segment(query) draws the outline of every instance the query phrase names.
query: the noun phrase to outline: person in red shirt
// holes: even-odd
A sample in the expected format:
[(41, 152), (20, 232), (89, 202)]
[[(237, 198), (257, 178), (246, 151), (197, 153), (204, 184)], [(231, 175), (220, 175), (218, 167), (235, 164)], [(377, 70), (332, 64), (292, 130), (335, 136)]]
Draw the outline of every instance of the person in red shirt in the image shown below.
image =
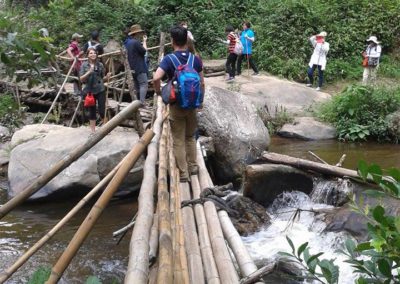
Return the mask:
[[(79, 39), (83, 37), (83, 36), (77, 33), (74, 33), (71, 38), (71, 41), (66, 51), (69, 56), (72, 63), (76, 61), (76, 62), (72, 71), (72, 75), (78, 77), (81, 65), (81, 60), (80, 62), (79, 57), (84, 53), (80, 50), (79, 45)], [(81, 85), (79, 80), (75, 80), (73, 81), (74, 87), (74, 93), (79, 96), (81, 89)]]
[(225, 32), (227, 35), (227, 40), (223, 42), (228, 45), (228, 55), (226, 63), (226, 71), (229, 75), (227, 81), (232, 81), (235, 79), (236, 65), (237, 55), (234, 51), (236, 42), (238, 38), (237, 34), (234, 32), (234, 28), (230, 25), (228, 25), (225, 30)]

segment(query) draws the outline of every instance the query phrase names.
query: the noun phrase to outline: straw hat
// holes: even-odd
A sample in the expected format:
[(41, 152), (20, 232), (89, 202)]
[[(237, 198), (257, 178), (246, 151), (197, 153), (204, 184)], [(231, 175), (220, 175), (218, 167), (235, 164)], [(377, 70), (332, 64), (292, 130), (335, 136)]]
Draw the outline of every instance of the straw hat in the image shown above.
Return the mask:
[(319, 37), (326, 37), (327, 36), (327, 32), (323, 31), (318, 34), (316, 35)]
[(371, 36), (366, 40), (367, 42), (371, 41), (377, 44), (381, 43), (378, 41), (376, 36)]
[(83, 35), (76, 33), (74, 33), (71, 38), (73, 40), (78, 38), (82, 38), (83, 36)]
[(132, 35), (138, 33), (144, 33), (144, 30), (142, 30), (141, 26), (137, 24), (134, 24), (136, 25), (132, 25), (130, 28), (130, 30), (128, 34), (128, 35)]

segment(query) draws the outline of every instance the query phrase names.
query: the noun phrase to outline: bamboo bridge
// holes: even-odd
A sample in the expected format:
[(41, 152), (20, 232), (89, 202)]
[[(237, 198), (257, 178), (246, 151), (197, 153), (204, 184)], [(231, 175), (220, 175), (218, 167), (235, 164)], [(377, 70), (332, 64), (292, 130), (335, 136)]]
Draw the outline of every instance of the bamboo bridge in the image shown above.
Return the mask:
[[(123, 76), (123, 84), (121, 89), (113, 87), (121, 94), (115, 99), (121, 104), (126, 82), (133, 101), (127, 104), (111, 118), (106, 119), (103, 126), (82, 145), (57, 162), (16, 196), (0, 206), (0, 219), (26, 200), (94, 146), (116, 127), (133, 116), (136, 122), (134, 126), (141, 137), (139, 141), (111, 172), (98, 183), (74, 208), (37, 242), (4, 271), (0, 272), (0, 283), (6, 282), (20, 267), (64, 226), (83, 207), (102, 190), (101, 194), (63, 253), (53, 267), (50, 277), (46, 283), (57, 283), (86, 238), (121, 183), (139, 158), (146, 153), (146, 158), (143, 169), (144, 174), (138, 198), (138, 210), (132, 223), (121, 231), (125, 232), (133, 227), (129, 250), (129, 262), (126, 270), (125, 283), (256, 283), (266, 271), (273, 270), (273, 264), (257, 269), (225, 210), (218, 210), (212, 200), (203, 196), (206, 189), (215, 188), (209, 175), (199, 145), (197, 156), (200, 174), (190, 176), (190, 182), (180, 183), (172, 146), (172, 139), (168, 117), (168, 107), (163, 104), (161, 97), (153, 97), (153, 110), (144, 112), (140, 102), (133, 100), (135, 95), (131, 76), (127, 76), (130, 71), (125, 52), (122, 50), (104, 54), (109, 57), (107, 61), (115, 79)], [(64, 88), (73, 67), (74, 61), (47, 112), (41, 123), (46, 121)], [(115, 74), (112, 57), (120, 55), (125, 67), (123, 74)], [(166, 36), (161, 35), (159, 48), (159, 61), (163, 55)], [(69, 126), (71, 127), (81, 103), (80, 99)], [(147, 116), (148, 124), (143, 123), (143, 112)], [(107, 81), (107, 99), (109, 88), (113, 88), (111, 83)], [(59, 54), (58, 59), (68, 60)]]
[[(105, 188), (95, 204), (54, 266), (50, 278), (46, 283), (57, 283), (86, 238), (121, 183), (140, 156), (148, 149), (144, 167), (144, 174), (138, 199), (138, 209), (132, 234), (129, 251), (129, 260), (124, 283), (255, 283), (263, 272), (258, 271), (225, 210), (218, 210), (211, 199), (201, 198), (203, 190), (215, 187), (208, 173), (199, 145), (197, 158), (199, 167), (199, 174), (190, 176), (190, 183), (179, 183), (179, 174), (176, 166), (168, 117), (168, 108), (163, 103), (161, 97), (155, 96), (156, 107), (151, 127), (144, 132), (139, 141), (112, 171), (97, 185), (50, 231), (5, 271), (0, 273), (0, 283), (3, 283), (70, 220), (82, 207), (102, 189)], [(141, 102), (134, 101), (110, 120), (81, 146), (62, 159), (19, 194), (0, 207), (0, 219), (34, 193), (72, 163), (103, 138), (121, 122), (138, 110)], [(182, 207), (182, 202), (189, 204), (192, 199), (194, 204)]]

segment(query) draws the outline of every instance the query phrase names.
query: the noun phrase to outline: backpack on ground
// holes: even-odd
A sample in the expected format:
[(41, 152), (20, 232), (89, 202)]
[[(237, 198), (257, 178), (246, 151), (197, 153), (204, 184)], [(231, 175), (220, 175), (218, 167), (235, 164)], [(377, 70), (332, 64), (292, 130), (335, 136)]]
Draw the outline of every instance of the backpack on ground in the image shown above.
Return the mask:
[(194, 109), (200, 107), (202, 102), (202, 98), (201, 81), (199, 73), (194, 69), (194, 60), (195, 56), (190, 52), (186, 64), (182, 64), (176, 56), (175, 54), (168, 55), (174, 66), (175, 70), (174, 76), (172, 80), (165, 86), (162, 93), (164, 103), (174, 103), (174, 98), (178, 102), (180, 107), (184, 109)]
[(237, 55), (242, 55), (243, 51), (244, 48), (242, 43), (240, 39), (241, 38), (236, 37), (236, 40), (234, 48), (234, 53)]

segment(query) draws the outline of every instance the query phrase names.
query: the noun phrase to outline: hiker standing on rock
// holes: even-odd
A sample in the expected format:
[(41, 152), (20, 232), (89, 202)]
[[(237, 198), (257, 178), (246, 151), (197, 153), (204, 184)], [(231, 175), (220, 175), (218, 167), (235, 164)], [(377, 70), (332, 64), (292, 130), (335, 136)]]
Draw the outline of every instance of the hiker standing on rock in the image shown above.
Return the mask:
[[(155, 73), (153, 77), (154, 87), (157, 95), (161, 95), (160, 81), (166, 74), (168, 78), (168, 85), (163, 87), (163, 93), (165, 93), (166, 87), (171, 85), (175, 91), (172, 93), (178, 97), (174, 103), (170, 102), (170, 108), (169, 117), (173, 139), (173, 148), (180, 174), (180, 182), (187, 182), (190, 175), (194, 175), (198, 173), (198, 168), (196, 160), (196, 147), (195, 134), (197, 126), (196, 108), (201, 108), (204, 92), (204, 86), (203, 65), (199, 57), (194, 55), (187, 50), (187, 29), (180, 26), (175, 26), (170, 31), (174, 52), (164, 57)], [(190, 95), (184, 96), (183, 94), (188, 90)], [(167, 95), (170, 99), (170, 94)]]
[[(70, 58), (73, 63), (72, 62), (73, 65), (75, 61), (75, 64), (72, 73), (73, 76), (79, 76), (79, 72), (81, 67), (81, 62), (79, 58), (84, 53), (80, 50), (79, 45), (79, 40), (84, 36), (77, 33), (74, 33), (71, 38), (71, 41), (66, 51)], [(81, 89), (81, 85), (79, 80), (74, 79), (73, 83), (74, 89), (74, 94), (76, 95), (80, 95)]]
[(327, 61), (327, 54), (329, 50), (329, 44), (325, 40), (326, 35), (327, 37), (327, 32), (322, 32), (317, 35), (310, 36), (310, 41), (314, 49), (314, 50), (309, 63), (308, 73), (309, 83), (307, 84), (308, 88), (313, 86), (314, 78), (313, 79), (315, 69), (318, 68), (318, 85), (316, 89), (318, 92), (321, 88), (323, 83), (323, 72), (325, 69)]
[[(147, 50), (147, 37), (142, 29), (140, 25), (136, 24), (131, 26), (127, 39), (123, 42), (127, 50), (127, 54), (130, 67), (133, 73), (132, 77), (133, 76), (136, 93), (142, 104), (144, 104), (148, 88), (148, 67), (146, 63), (145, 57)], [(141, 44), (140, 40), (141, 36), (143, 40)]]
[(363, 63), (364, 70), (363, 73), (363, 81), (362, 81), (364, 85), (368, 84), (370, 82), (375, 84), (377, 72), (379, 65), (379, 61), (381, 54), (382, 49), (379, 41), (378, 41), (376, 36), (371, 36), (366, 40), (368, 44), (366, 49), (363, 53), (364, 60)]
[(255, 36), (253, 31), (251, 30), (251, 26), (250, 22), (244, 22), (243, 25), (243, 30), (240, 37), (243, 47), (243, 52), (242, 54), (238, 56), (237, 69), (237, 75), (241, 75), (241, 68), (242, 62), (244, 57), (245, 58), (248, 66), (252, 68), (254, 73), (251, 75), (258, 75), (259, 73), (257, 66), (256, 66), (252, 57), (252, 45), (255, 40)]
[(95, 132), (96, 120), (96, 101), (97, 104), (99, 115), (101, 119), (104, 119), (105, 113), (105, 104), (106, 100), (105, 93), (104, 79), (108, 80), (112, 74), (108, 72), (105, 77), (105, 69), (102, 63), (98, 61), (97, 52), (94, 47), (89, 47), (87, 54), (88, 60), (82, 64), (81, 68), (79, 73), (81, 82), (85, 84), (82, 92), (86, 95), (92, 94), (95, 100), (94, 105), (88, 107), (89, 111), (89, 117), (90, 127), (93, 134)]
[(98, 56), (104, 54), (104, 49), (102, 45), (99, 40), (100, 35), (98, 31), (95, 31), (91, 32), (91, 40), (87, 41), (83, 47), (83, 51), (86, 55), (88, 48), (92, 47), (96, 49), (97, 53)]

